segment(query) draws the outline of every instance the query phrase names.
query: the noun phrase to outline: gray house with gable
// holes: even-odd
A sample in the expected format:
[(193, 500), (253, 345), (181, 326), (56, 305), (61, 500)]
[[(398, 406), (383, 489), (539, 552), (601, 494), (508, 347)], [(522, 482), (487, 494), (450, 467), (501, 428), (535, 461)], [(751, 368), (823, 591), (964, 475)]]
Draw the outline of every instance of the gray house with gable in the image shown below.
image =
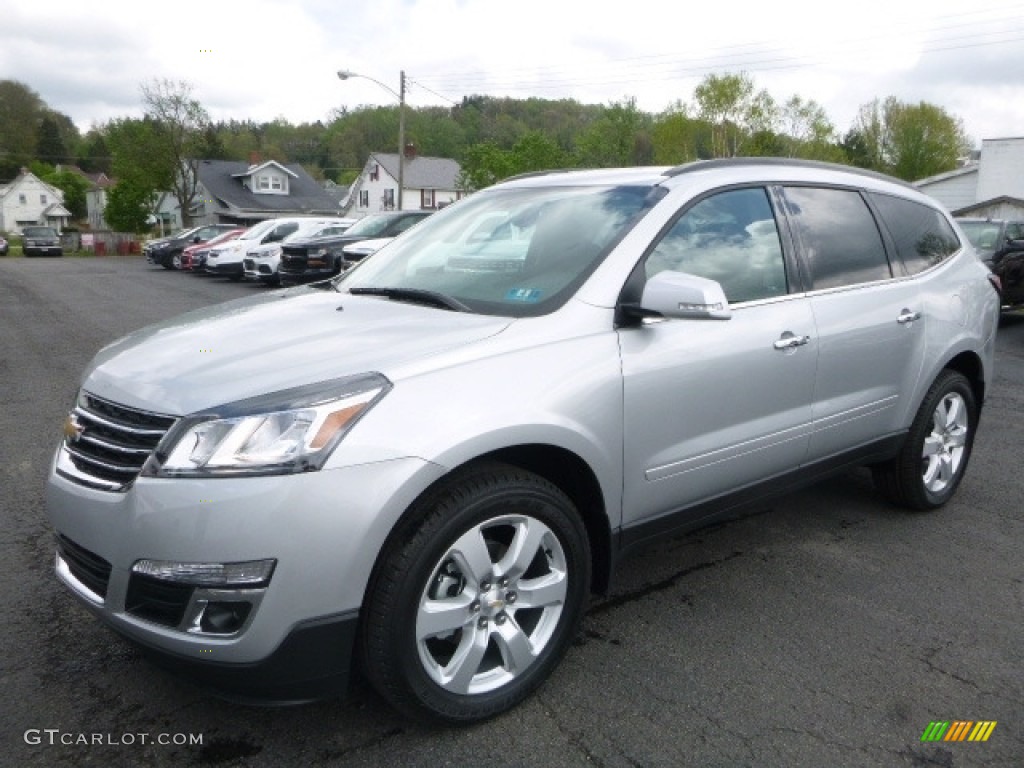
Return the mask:
[[(214, 160), (200, 160), (197, 165), (197, 192), (190, 213), (194, 225), (230, 223), (248, 226), (264, 220), (285, 216), (340, 216), (339, 200), (329, 193), (298, 164), (284, 164), (273, 161), (260, 162), (255, 157), (253, 162)], [(165, 192), (158, 203), (157, 214), (166, 230), (174, 230), (182, 225), (181, 213), (174, 196)]]

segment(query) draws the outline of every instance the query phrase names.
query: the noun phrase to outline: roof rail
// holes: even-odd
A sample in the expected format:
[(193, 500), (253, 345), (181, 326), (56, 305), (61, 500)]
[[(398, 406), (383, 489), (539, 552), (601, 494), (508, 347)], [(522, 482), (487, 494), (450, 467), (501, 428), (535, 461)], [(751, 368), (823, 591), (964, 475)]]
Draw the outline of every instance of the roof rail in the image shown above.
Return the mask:
[(509, 181), (540, 177), (550, 175), (567, 173), (585, 169), (567, 168), (561, 168), (559, 169), (553, 169), (525, 172), (501, 179), (501, 183)]
[(845, 172), (885, 181), (912, 189), (916, 189), (913, 185), (901, 179), (882, 173), (852, 166), (828, 162), (795, 158), (773, 157), (733, 157), (694, 161), (676, 166), (665, 172), (665, 176), (677, 176), (692, 172), (717, 168), (744, 166), (759, 166), (802, 167)]

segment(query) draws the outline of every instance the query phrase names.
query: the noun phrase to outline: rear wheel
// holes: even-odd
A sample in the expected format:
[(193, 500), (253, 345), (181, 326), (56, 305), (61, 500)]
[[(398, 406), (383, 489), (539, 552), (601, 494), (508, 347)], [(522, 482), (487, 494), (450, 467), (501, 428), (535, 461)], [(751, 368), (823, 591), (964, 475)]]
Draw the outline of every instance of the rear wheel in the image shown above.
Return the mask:
[(977, 404), (969, 381), (957, 371), (944, 370), (935, 381), (922, 402), (903, 447), (897, 457), (873, 468), (875, 484), (881, 492), (894, 502), (912, 509), (925, 510), (940, 507), (951, 498), (962, 479), (971, 453), (978, 415)]
[(404, 528), (400, 528), (382, 555), (369, 588), (362, 631), (362, 657), (371, 683), (398, 709), (417, 718), (465, 724), (491, 717), (513, 707), (540, 685), (556, 665), (572, 639), (581, 618), (590, 583), (590, 557), (586, 531), (570, 500), (554, 485), (535, 475), (506, 465), (488, 464), (460, 472), (418, 503)]

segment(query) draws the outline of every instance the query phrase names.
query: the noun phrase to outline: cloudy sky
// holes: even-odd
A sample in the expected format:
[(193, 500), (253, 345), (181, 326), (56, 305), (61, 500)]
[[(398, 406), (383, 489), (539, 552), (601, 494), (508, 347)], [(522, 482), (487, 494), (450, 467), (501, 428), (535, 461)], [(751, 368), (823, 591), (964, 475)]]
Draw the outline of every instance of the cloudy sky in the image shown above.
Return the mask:
[(397, 91), (402, 69), (409, 80), (408, 102), (415, 106), (454, 104), (467, 94), (573, 99), (588, 103), (607, 103), (634, 96), (642, 110), (659, 112), (677, 100), (690, 101), (695, 87), (708, 72), (747, 72), (780, 102), (795, 94), (822, 104), (841, 133), (849, 128), (860, 105), (877, 97), (936, 103), (962, 119), (973, 140), (1024, 135), (1024, 3), (1007, 0), (861, 0), (857, 2), (644, 0), (317, 0), (177, 0), (165, 4), (115, 0), (0, 0), (0, 77), (29, 84), (52, 107), (70, 115), (83, 131), (110, 118), (141, 115), (139, 83), (157, 78), (186, 80), (214, 119), (267, 120), (282, 117), (293, 123), (328, 119), (334, 108), (393, 103), (393, 97), (369, 79), (340, 81), (335, 72), (343, 68), (374, 78)]

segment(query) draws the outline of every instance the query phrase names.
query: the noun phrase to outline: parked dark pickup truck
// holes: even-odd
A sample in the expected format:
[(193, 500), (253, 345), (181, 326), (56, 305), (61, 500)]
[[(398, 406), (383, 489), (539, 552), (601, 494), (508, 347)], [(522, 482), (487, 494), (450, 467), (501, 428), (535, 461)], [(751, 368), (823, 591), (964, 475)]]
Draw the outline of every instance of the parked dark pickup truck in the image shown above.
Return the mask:
[(338, 274), (349, 266), (343, 251), (344, 247), (353, 243), (372, 238), (394, 237), (430, 215), (431, 211), (395, 211), (368, 215), (357, 222), (342, 235), (289, 242), (283, 245), (279, 270), (280, 282), (286, 286), (326, 279)]

